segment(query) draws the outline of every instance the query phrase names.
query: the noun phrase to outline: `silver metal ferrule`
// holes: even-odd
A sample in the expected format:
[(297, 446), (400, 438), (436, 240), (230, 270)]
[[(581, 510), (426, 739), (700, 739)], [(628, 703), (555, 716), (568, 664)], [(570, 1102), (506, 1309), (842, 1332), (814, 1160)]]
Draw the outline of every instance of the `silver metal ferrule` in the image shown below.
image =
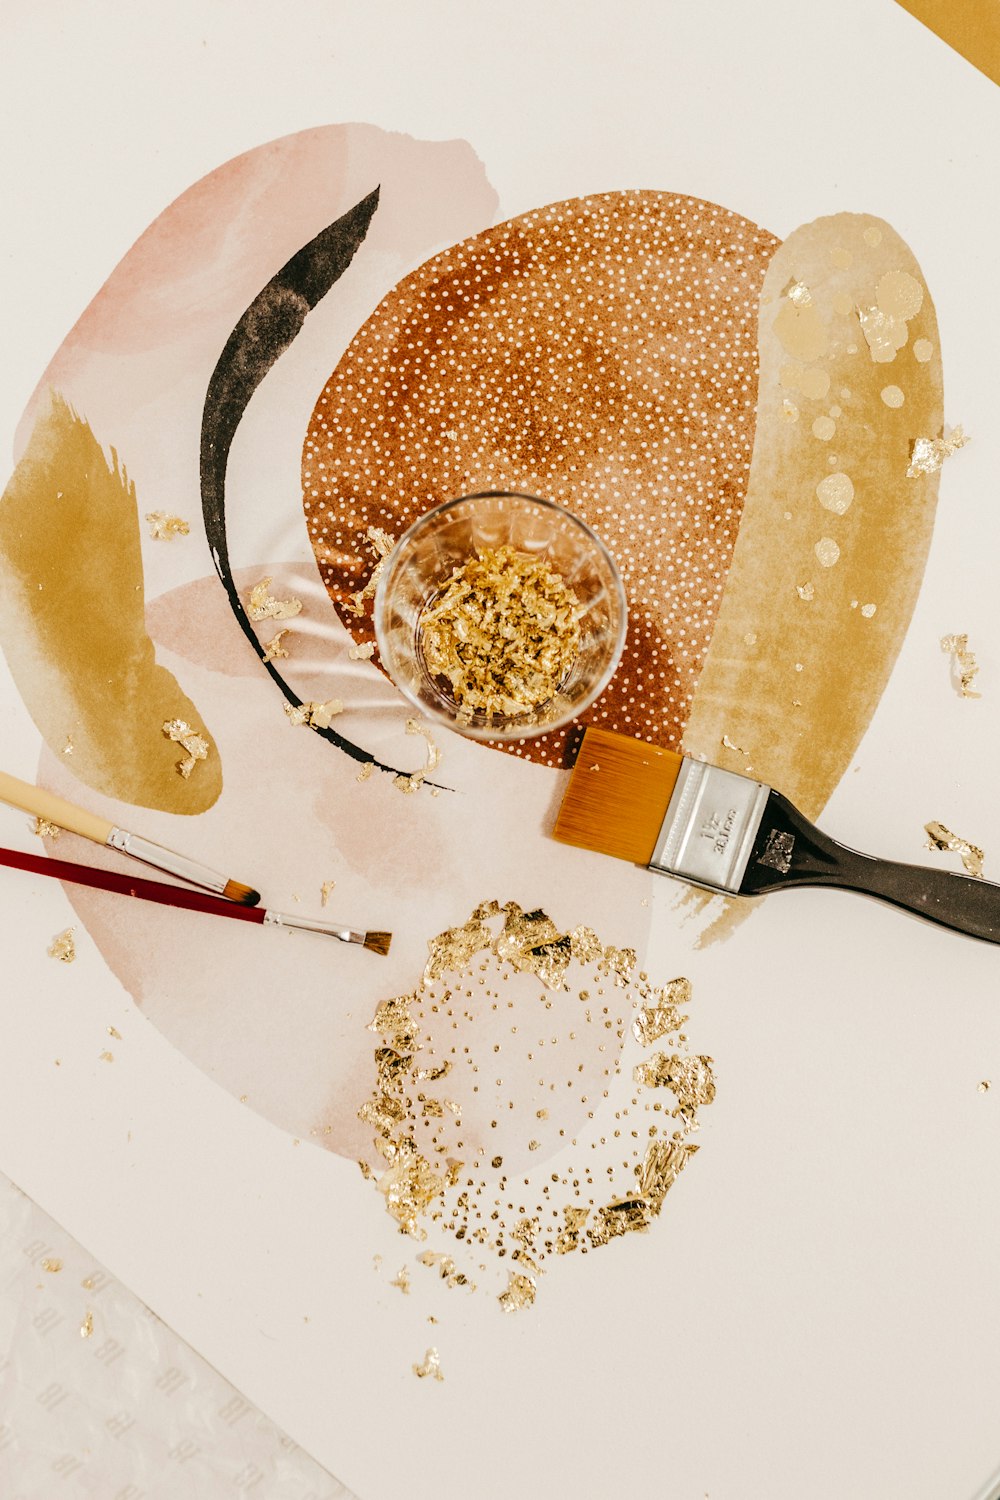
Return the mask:
[(750, 778), (685, 757), (665, 816), (649, 867), (712, 891), (727, 894), (739, 893), (771, 788)]
[(106, 841), (106, 845), (192, 884), (219, 894), (225, 890), (227, 878), (208, 867), (124, 829), (113, 827)]
[(290, 930), (303, 930), (333, 937), (343, 942), (364, 943), (367, 932), (338, 927), (321, 919), (275, 912), (268, 909), (265, 915), (263, 925)]

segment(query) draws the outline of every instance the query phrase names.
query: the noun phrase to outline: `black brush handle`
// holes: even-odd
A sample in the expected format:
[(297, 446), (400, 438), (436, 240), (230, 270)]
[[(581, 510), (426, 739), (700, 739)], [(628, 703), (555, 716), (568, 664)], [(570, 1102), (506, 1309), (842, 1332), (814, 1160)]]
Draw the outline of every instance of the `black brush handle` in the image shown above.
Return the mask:
[(802, 886), (826, 886), (862, 892), (955, 931), (1000, 944), (1000, 885), (966, 875), (876, 858), (844, 847), (818, 830), (781, 795), (771, 790), (739, 894), (755, 895), (779, 888)]

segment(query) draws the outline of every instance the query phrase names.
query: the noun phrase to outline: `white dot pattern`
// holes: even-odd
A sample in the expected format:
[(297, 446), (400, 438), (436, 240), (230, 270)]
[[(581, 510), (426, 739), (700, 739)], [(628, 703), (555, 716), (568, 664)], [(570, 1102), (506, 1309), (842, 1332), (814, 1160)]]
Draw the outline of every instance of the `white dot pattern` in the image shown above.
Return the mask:
[[(306, 522), (324, 581), (338, 607), (362, 585), (372, 566), (363, 538), (370, 524), (397, 534), (443, 499), (487, 489), (512, 489), (554, 499), (585, 519), (608, 545), (623, 573), (630, 611), (629, 637), (620, 669), (587, 717), (609, 728), (669, 745), (679, 744), (716, 617), (742, 511), (752, 456), (757, 396), (757, 303), (764, 272), (779, 242), (765, 231), (712, 203), (663, 193), (633, 191), (566, 201), (501, 224), (434, 257), (394, 288), (355, 337), (321, 394), (307, 429), (302, 469)], [(505, 748), (545, 764), (562, 765), (566, 730)], [(371, 620), (340, 611), (359, 641), (372, 639)]]

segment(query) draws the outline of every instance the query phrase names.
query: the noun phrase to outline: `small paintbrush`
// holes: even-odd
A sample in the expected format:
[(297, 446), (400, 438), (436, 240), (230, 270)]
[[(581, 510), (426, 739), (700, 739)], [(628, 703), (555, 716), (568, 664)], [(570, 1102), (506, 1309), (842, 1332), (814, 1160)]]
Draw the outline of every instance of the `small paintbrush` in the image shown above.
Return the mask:
[(964, 934), (1000, 943), (1000, 886), (976, 877), (878, 859), (842, 846), (816, 828), (780, 793), (755, 780), (614, 732), (587, 728), (553, 831), (556, 840), (619, 857), (713, 892), (729, 896), (757, 896), (782, 887), (827, 886), (862, 892)]
[(259, 893), (249, 886), (231, 879), (198, 862), (138, 835), (117, 827), (107, 820), (76, 806), (52, 793), (0, 771), (0, 800), (65, 830), (122, 852), (178, 878), (224, 896), (227, 900), (241, 905), (256, 906), (260, 899)]
[(18, 869), (177, 908), (196, 911), (278, 928), (303, 930), (330, 936), (342, 942), (361, 944), (366, 949), (381, 956), (388, 955), (391, 938), (390, 932), (355, 930), (318, 919), (284, 914), (240, 904), (183, 887), (137, 877), (131, 877), (59, 859), (0, 848), (0, 865)]

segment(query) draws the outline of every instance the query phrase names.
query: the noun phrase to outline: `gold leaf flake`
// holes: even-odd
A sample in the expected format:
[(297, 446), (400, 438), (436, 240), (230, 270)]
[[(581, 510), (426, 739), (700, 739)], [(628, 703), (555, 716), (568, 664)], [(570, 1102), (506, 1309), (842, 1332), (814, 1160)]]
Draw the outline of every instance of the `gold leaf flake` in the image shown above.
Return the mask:
[(711, 1103), (715, 1096), (715, 1085), (711, 1067), (712, 1059), (704, 1056), (682, 1057), (676, 1054), (670, 1055), (661, 1052), (656, 1054), (648, 1061), (636, 1065), (633, 1071), (634, 1081), (643, 1087), (668, 1087), (674, 1094), (681, 1112), (693, 1115), (700, 1106)]
[(963, 433), (962, 425), (957, 425), (950, 433), (939, 438), (931, 438), (921, 437), (914, 440), (911, 451), (910, 463), (906, 471), (906, 477), (913, 478), (938, 472), (946, 459), (968, 443), (971, 439)]
[(536, 1294), (536, 1283), (532, 1278), (519, 1272), (510, 1272), (507, 1289), (499, 1295), (498, 1300), (504, 1313), (529, 1307), (534, 1303)]
[(429, 1068), (416, 1069), (413, 1076), (416, 1081), (438, 1081), (450, 1073), (452, 1065), (450, 1060), (445, 1060), (441, 1065)]
[(807, 285), (800, 281), (792, 281), (786, 286), (784, 294), (795, 306), (809, 306), (812, 302), (812, 295)]
[(430, 1268), (437, 1267), (439, 1277), (450, 1288), (464, 1287), (469, 1286), (471, 1290), (475, 1289), (465, 1274), (459, 1271), (453, 1258), (449, 1255), (428, 1250), (421, 1253), (418, 1257), (420, 1263)]
[(411, 1289), (410, 1276), (408, 1267), (404, 1265), (396, 1276), (389, 1284), (397, 1288), (405, 1295), (408, 1295)]
[(645, 1232), (648, 1228), (645, 1202), (640, 1198), (625, 1198), (615, 1200), (595, 1210), (591, 1227), (587, 1232), (587, 1239), (595, 1249), (606, 1244), (612, 1239), (630, 1232)]
[(418, 1095), (418, 1100), (421, 1104), (421, 1112), (424, 1117), (439, 1118), (443, 1116), (444, 1112), (444, 1108), (442, 1104), (439, 1100), (427, 1097), (422, 1095)]
[(370, 778), (374, 770), (374, 763), (370, 761), (364, 764), (355, 778), (357, 782), (363, 782)]
[(444, 1376), (440, 1368), (440, 1360), (437, 1348), (433, 1346), (427, 1349), (423, 1362), (412, 1366), (413, 1372), (418, 1378), (432, 1377), (438, 1381), (444, 1381)]
[(304, 702), (298, 705), (288, 703), (284, 704), (284, 711), (293, 725), (308, 725), (320, 728), (328, 728), (332, 717), (341, 714), (345, 709), (342, 701), (334, 698), (323, 702)]
[(634, 1038), (646, 1047), (667, 1033), (679, 1031), (687, 1017), (680, 1013), (680, 1007), (689, 1003), (691, 998), (691, 985), (688, 979), (678, 976), (661, 989), (654, 991), (652, 1001), (645, 1004), (637, 1011), (632, 1023)]
[(556, 1244), (556, 1250), (558, 1254), (563, 1255), (577, 1250), (581, 1244), (580, 1236), (589, 1215), (589, 1209), (570, 1206), (564, 1206), (563, 1210), (564, 1220), (564, 1225), (557, 1237)]
[(108, 1035), (117, 1040), (122, 1040), (122, 1037), (119, 1031), (113, 1026), (108, 1026), (107, 1031)]
[(957, 685), (962, 698), (980, 698), (981, 694), (972, 690), (972, 684), (979, 670), (974, 654), (968, 649), (968, 634), (949, 634), (941, 638), (941, 650), (954, 657), (953, 668), (958, 680)]
[(428, 1161), (418, 1153), (391, 1167), (378, 1178), (378, 1187), (385, 1197), (387, 1211), (399, 1223), (401, 1231), (417, 1238), (426, 1238), (426, 1232), (418, 1223), (419, 1215), (444, 1190), (444, 1180), (433, 1171)]
[(71, 927), (66, 929), (53, 938), (47, 949), (47, 955), (65, 963), (74, 962), (76, 955), (75, 945), (73, 935), (75, 928)]
[(350, 660), (366, 661), (371, 659), (374, 653), (375, 648), (374, 643), (370, 642), (359, 645), (351, 645), (348, 649), (348, 656)]
[(74, 743), (71, 735), (67, 733), (65, 743), (61, 753), (65, 756), (71, 756), (74, 752)]
[(58, 1274), (63, 1268), (63, 1261), (57, 1257), (47, 1257), (41, 1261), (42, 1270), (51, 1274)]
[(281, 601), (269, 594), (272, 577), (266, 577), (251, 588), (246, 606), (248, 615), (251, 621), (258, 622), (271, 619), (276, 620), (290, 619), (298, 615), (303, 608), (302, 601), (294, 597)]
[(80, 1328), (80, 1334), (81, 1338), (86, 1339), (92, 1336), (94, 1329), (94, 1320), (92, 1312), (88, 1311)]
[(329, 896), (337, 883), (333, 880), (323, 881), (321, 888), (321, 905), (325, 908), (328, 903)]
[(382, 1002), (378, 1005), (374, 1016), (367, 1029), (382, 1036), (398, 1051), (412, 1051), (416, 1040), (415, 1030), (410, 1008), (415, 999), (414, 995), (407, 994), (394, 997)]
[(367, 1180), (372, 1180), (374, 1175), (369, 1164), (360, 1158), (357, 1163), (363, 1177)]
[(177, 769), (185, 779), (189, 778), (196, 763), (208, 759), (209, 743), (185, 721), (178, 719), (173, 719), (163, 722), (162, 731), (166, 738), (181, 745), (186, 753), (186, 759), (177, 763)]
[(394, 539), (384, 530), (375, 526), (368, 526), (366, 533), (366, 541), (376, 557), (376, 562), (369, 578), (361, 590), (350, 594), (344, 605), (348, 612), (359, 617), (364, 614), (366, 600), (374, 596), (378, 583), (385, 568), (387, 559), (395, 544)]
[(289, 658), (289, 652), (282, 644), (284, 637), (291, 633), (287, 627), (283, 627), (265, 644), (261, 659), (265, 662), (270, 662), (279, 659), (285, 659)]
[(814, 598), (815, 592), (814, 584), (808, 582), (803, 585), (796, 585), (796, 591), (800, 599), (808, 602)]
[(145, 518), (150, 527), (150, 539), (170, 541), (176, 536), (189, 534), (190, 528), (188, 522), (177, 516), (169, 514), (163, 511), (155, 511), (146, 514)]
[(978, 1091), (982, 1093), (988, 1092), (991, 1087), (991, 1080), (987, 1079), (980, 1080), (978, 1087)]
[(658, 1139), (650, 1143), (641, 1167), (636, 1169), (638, 1189), (651, 1214), (655, 1216), (659, 1214), (665, 1195), (689, 1159), (698, 1149), (697, 1145), (679, 1139), (669, 1140)]
[(959, 854), (966, 871), (970, 876), (981, 878), (983, 874), (984, 853), (982, 849), (952, 833), (940, 822), (935, 821), (925, 824), (925, 830), (930, 838), (926, 848), (933, 850), (955, 852)]
[(31, 826), (34, 834), (41, 838), (50, 838), (57, 839), (63, 830), (58, 826), (38, 815)]
[(114, 1061), (114, 1054), (106, 1050), (100, 1054), (100, 1059), (109, 1063)]

